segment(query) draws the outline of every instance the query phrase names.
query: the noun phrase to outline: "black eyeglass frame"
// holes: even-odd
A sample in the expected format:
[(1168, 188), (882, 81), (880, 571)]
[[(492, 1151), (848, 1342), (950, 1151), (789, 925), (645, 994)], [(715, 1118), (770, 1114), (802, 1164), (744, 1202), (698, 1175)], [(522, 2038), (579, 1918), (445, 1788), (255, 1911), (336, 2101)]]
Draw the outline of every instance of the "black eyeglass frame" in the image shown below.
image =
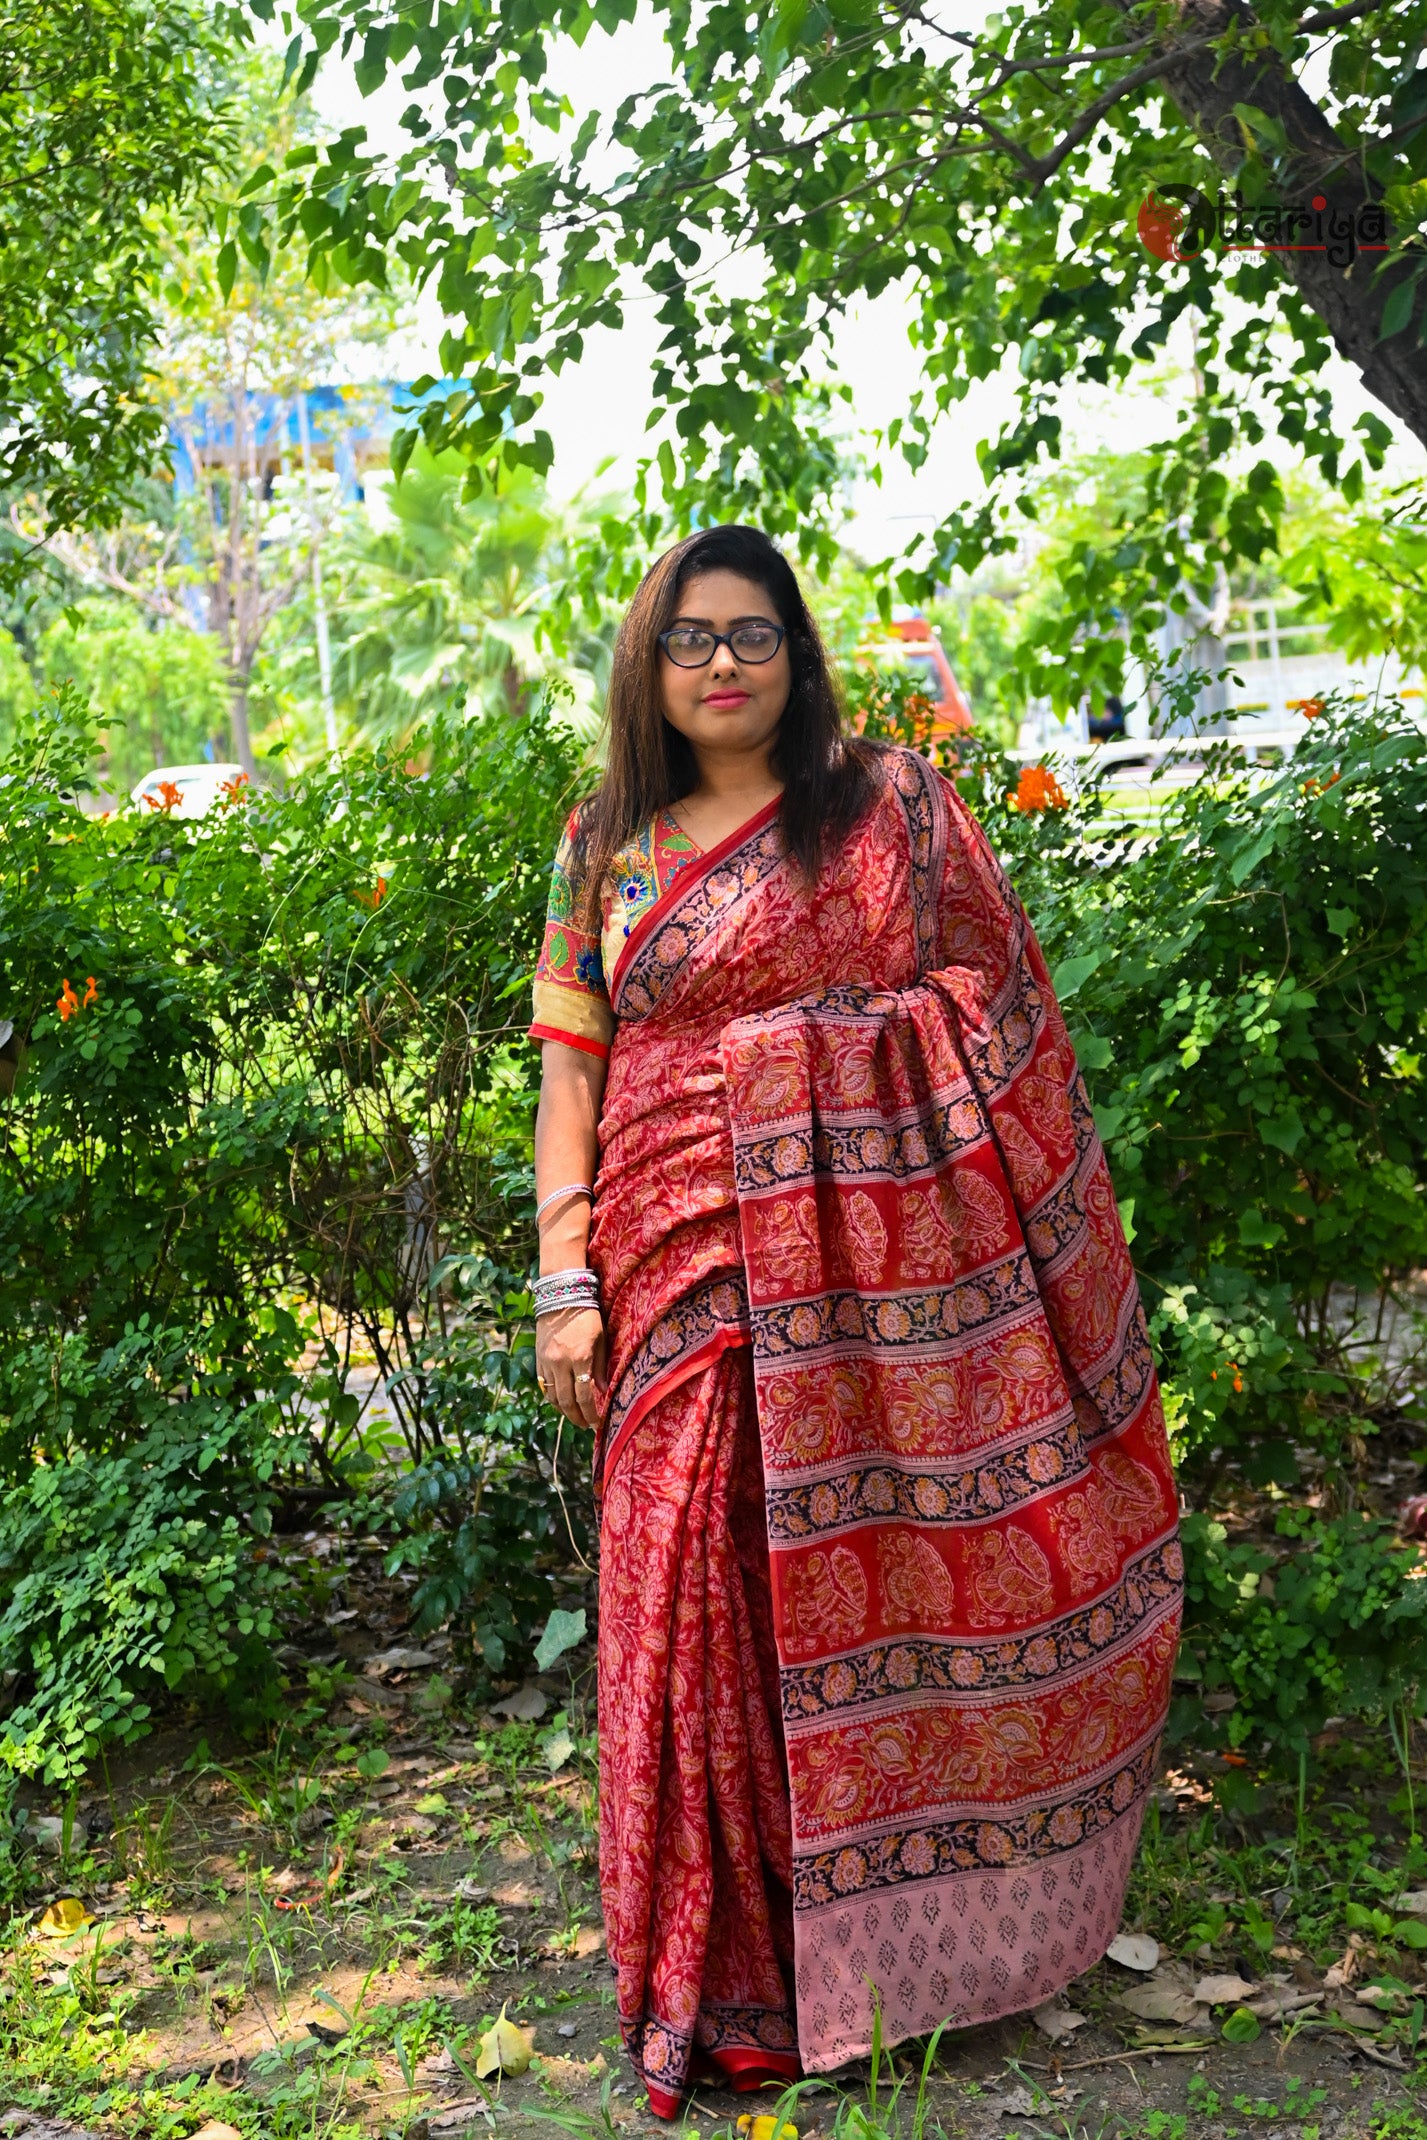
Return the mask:
[[(762, 666), (773, 659), (788, 636), (786, 628), (766, 621), (756, 624), (741, 625), (735, 628), (735, 634), (709, 633), (714, 643), (706, 657), (697, 662), (683, 662), (676, 660), (667, 643), (677, 631), (706, 630), (702, 627), (671, 627), (658, 635), (658, 644), (673, 666), (683, 669), (692, 669), (707, 666), (711, 663), (720, 645), (726, 645), (735, 660), (747, 666)], [(733, 637), (739, 631), (751, 628), (773, 631), (776, 635), (775, 644), (767, 655), (755, 659), (739, 654), (733, 645)]]

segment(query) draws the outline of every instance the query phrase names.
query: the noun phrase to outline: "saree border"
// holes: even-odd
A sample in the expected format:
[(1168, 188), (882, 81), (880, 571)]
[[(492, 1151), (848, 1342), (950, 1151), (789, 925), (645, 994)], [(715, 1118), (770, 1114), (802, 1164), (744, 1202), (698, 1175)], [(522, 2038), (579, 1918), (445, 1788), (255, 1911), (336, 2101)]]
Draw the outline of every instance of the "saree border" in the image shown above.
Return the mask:
[(929, 1694), (977, 1702), (1009, 1696), (1060, 1678), (1077, 1676), (1137, 1642), (1179, 1603), (1184, 1558), (1172, 1525), (1165, 1532), (1131, 1559), (1111, 1589), (1033, 1630), (951, 1638), (914, 1635), (884, 1639), (842, 1658), (782, 1666), (780, 1675), (785, 1721), (791, 1735), (817, 1730), (828, 1718), (887, 1699)]
[[(618, 999), (635, 963), (658, 929), (669, 923), (677, 910), (707, 885), (708, 876), (743, 845), (754, 840), (781, 806), (781, 793), (719, 842), (684, 867), (657, 900), (646, 909), (626, 940), (608, 982), (609, 995), (616, 1017), (622, 1015)], [(772, 870), (764, 868), (757, 881), (761, 883)], [(781, 852), (774, 859), (774, 865), (782, 860)], [(720, 909), (719, 918), (728, 910)]]
[(778, 1474), (765, 1466), (770, 1550), (790, 1548), (895, 1520), (932, 1528), (951, 1524), (960, 1529), (997, 1521), (1086, 1480), (1091, 1469), (1087, 1448), (1070, 1400), (1054, 1416), (986, 1448), (953, 1457), (938, 1453), (921, 1459), (852, 1456), (807, 1469), (795, 1484), (774, 1484)]
[(606, 1417), (618, 1417), (618, 1426), (600, 1455), (596, 1489), (602, 1489), (633, 1433), (660, 1401), (728, 1350), (751, 1344), (745, 1281), (741, 1268), (713, 1273), (677, 1300), (653, 1326), (632, 1356), (612, 1394)]
[(1005, 1805), (994, 1815), (982, 1808), (932, 1822), (904, 1820), (808, 1850), (793, 1849), (793, 1891), (796, 1914), (837, 1903), (853, 1903), (891, 1888), (913, 1896), (921, 1883), (961, 1874), (1015, 1870), (1026, 1872), (1077, 1849), (1110, 1827), (1143, 1798), (1153, 1783), (1164, 1725), (1158, 1717), (1135, 1749), (1106, 1772), (1051, 1799), (1039, 1794), (1022, 1805)]
[(939, 929), (939, 892), (949, 840), (950, 812), (937, 772), (920, 753), (904, 749), (892, 755), (889, 783), (902, 802), (909, 833), (912, 902), (918, 953), (918, 978), (935, 969)]

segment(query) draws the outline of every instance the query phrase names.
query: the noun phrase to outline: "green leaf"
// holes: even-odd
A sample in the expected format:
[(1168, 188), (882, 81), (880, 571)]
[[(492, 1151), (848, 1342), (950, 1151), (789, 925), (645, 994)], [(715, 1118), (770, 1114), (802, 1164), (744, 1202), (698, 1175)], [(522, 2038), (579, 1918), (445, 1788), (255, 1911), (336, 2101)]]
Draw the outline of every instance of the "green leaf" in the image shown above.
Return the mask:
[(365, 1779), (373, 1780), (383, 1775), (390, 1766), (390, 1756), (382, 1747), (372, 1747), (363, 1752), (359, 1757), (356, 1764), (357, 1773)]
[(1384, 306), (1378, 340), (1385, 341), (1403, 330), (1412, 319), (1417, 292), (1417, 277), (1410, 275), (1392, 289)]
[(216, 272), (220, 293), (225, 302), (231, 297), (236, 279), (238, 260), (237, 248), (230, 239), (221, 246), (216, 259)]
[(1259, 1133), (1262, 1141), (1280, 1150), (1291, 1158), (1306, 1132), (1296, 1109), (1290, 1109), (1283, 1115), (1260, 1125)]
[(420, 432), (413, 428), (400, 428), (393, 433), (390, 445), (390, 461), (394, 479), (399, 484), (405, 473), (420, 438)]
[(1247, 2045), (1257, 2041), (1262, 2032), (1258, 2018), (1245, 2007), (1240, 2006), (1233, 2011), (1224, 2021), (1221, 2032), (1225, 2041), (1235, 2045)]
[(584, 1607), (572, 1612), (557, 1609), (552, 1611), (535, 1649), (536, 1664), (542, 1671), (550, 1669), (559, 1658), (585, 1638), (587, 1621)]
[(1072, 1044), (1079, 1064), (1082, 1070), (1094, 1071), (1108, 1067), (1113, 1059), (1113, 1048), (1109, 1039), (1091, 1032), (1083, 1032), (1072, 1035)]
[(541, 1743), (541, 1754), (546, 1766), (552, 1775), (557, 1773), (569, 1760), (575, 1751), (575, 1742), (567, 1729), (559, 1728)]
[(1062, 1004), (1074, 996), (1080, 987), (1101, 965), (1108, 953), (1102, 948), (1064, 960), (1052, 973), (1052, 985), (1057, 998)]
[(1409, 1918), (1398, 1921), (1393, 1927), (1393, 1937), (1401, 1944), (1416, 1950), (1427, 1950), (1427, 1923), (1417, 1918)]
[(1247, 1247), (1272, 1247), (1284, 1239), (1284, 1228), (1273, 1221), (1265, 1219), (1258, 1207), (1252, 1205), (1240, 1215), (1238, 1223), (1239, 1240)]

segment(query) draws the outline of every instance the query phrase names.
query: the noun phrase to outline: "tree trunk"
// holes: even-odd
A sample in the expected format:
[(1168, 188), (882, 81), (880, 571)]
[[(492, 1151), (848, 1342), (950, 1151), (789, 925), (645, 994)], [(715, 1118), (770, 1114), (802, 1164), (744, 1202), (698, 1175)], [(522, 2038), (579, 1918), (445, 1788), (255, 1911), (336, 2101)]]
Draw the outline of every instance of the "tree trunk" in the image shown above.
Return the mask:
[(233, 669), (230, 673), (230, 725), (232, 754), (251, 782), (255, 781), (256, 769), (250, 739), (248, 715), (248, 677)]
[[(1273, 156), (1273, 198), (1306, 207), (1316, 193), (1326, 196), (1330, 209), (1352, 211), (1381, 200), (1383, 190), (1366, 175), (1360, 155), (1345, 145), (1274, 49), (1220, 51), (1211, 46), (1189, 55), (1165, 76), (1174, 101), (1227, 178), (1236, 179), (1245, 161), (1244, 134), (1234, 106), (1251, 106), (1281, 123), (1289, 150)], [(1382, 315), (1390, 294), (1413, 272), (1407, 262), (1379, 274), (1381, 255), (1360, 254), (1349, 268), (1333, 267), (1323, 252), (1294, 251), (1281, 255), (1282, 268), (1326, 325), (1341, 355), (1361, 372), (1366, 389), (1427, 445), (1427, 356), (1418, 344), (1427, 300), (1427, 280), (1420, 284), (1409, 323), (1385, 342), (1380, 339)], [(1196, 0), (1183, 17), (1184, 26), (1228, 31), (1237, 23), (1251, 37), (1258, 25), (1243, 0)]]

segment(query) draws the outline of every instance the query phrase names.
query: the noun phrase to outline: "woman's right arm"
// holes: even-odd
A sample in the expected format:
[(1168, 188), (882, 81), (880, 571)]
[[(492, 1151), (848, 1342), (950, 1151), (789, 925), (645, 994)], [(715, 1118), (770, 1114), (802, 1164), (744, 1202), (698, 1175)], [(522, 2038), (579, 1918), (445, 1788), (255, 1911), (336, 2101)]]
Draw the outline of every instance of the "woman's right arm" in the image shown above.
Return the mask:
[[(598, 1123), (607, 1070), (606, 1060), (585, 1050), (549, 1039), (542, 1043), (542, 1081), (535, 1133), (536, 1202), (571, 1183), (593, 1186), (598, 1159)], [(550, 1400), (573, 1422), (596, 1426), (604, 1390), (605, 1340), (602, 1316), (596, 1309), (576, 1309), (538, 1318), (536, 1325), (536, 1366)], [(592, 1206), (588, 1198), (573, 1195), (553, 1203), (540, 1222), (540, 1273), (545, 1275), (586, 1265)]]

